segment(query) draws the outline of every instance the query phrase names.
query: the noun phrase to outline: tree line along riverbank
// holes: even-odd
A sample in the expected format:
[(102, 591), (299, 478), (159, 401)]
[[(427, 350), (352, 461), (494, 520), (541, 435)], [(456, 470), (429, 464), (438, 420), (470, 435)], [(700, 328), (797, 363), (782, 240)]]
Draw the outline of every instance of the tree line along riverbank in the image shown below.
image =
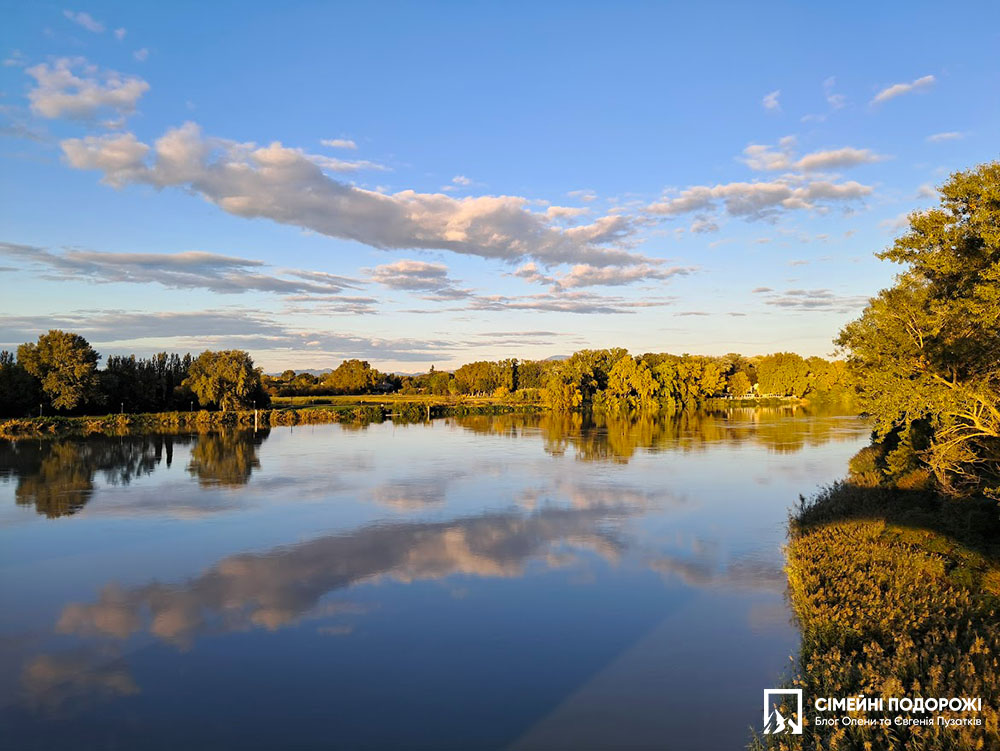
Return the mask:
[(597, 409), (619, 413), (642, 412), (672, 413), (699, 408), (710, 400), (835, 399), (850, 395), (854, 385), (845, 362), (783, 352), (749, 357), (734, 353), (718, 357), (662, 353), (631, 354), (623, 348), (581, 350), (565, 359), (540, 361), (510, 359), (468, 363), (451, 372), (434, 371), (410, 377), (381, 373), (362, 360), (347, 360), (323, 375), (289, 370), (271, 377), (256, 367), (250, 353), (240, 350), (205, 351), (196, 357), (164, 352), (145, 358), (111, 355), (100, 369), (101, 356), (84, 337), (72, 332), (51, 330), (11, 351), (0, 352), (0, 417), (84, 416), (117, 413), (147, 414), (203, 410), (229, 412), (311, 402), (378, 402), (385, 399), (442, 401), (448, 403), (496, 403), (540, 406), (558, 410)]

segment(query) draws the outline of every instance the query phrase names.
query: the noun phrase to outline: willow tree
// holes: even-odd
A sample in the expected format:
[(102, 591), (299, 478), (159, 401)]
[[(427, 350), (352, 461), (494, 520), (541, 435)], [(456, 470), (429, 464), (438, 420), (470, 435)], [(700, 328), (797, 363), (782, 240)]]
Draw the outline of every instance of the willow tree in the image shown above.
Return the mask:
[[(908, 231), (878, 257), (905, 265), (894, 286), (872, 299), (860, 318), (845, 327), (836, 342), (849, 351), (849, 364), (858, 377), (862, 407), (874, 420), (877, 434), (883, 438), (895, 433), (902, 448), (913, 452), (932, 471), (940, 487), (950, 493), (986, 493), (1000, 498), (1000, 161), (953, 175), (941, 189), (940, 205), (932, 210), (910, 214)], [(915, 426), (922, 426), (923, 444), (909, 440)]]

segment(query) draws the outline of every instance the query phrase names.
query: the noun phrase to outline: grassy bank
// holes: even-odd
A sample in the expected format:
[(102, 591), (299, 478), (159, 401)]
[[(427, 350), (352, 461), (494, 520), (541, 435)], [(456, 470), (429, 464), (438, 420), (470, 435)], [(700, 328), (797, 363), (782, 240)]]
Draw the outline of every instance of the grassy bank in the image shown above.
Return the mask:
[[(995, 502), (986, 500), (950, 500), (931, 493), (885, 488), (864, 488), (844, 483), (832, 487), (802, 505), (791, 522), (787, 569), (790, 599), (802, 633), (798, 672), (791, 684), (804, 689), (807, 723), (803, 736), (766, 736), (753, 741), (752, 748), (785, 749), (865, 749), (921, 751), (1000, 748), (1000, 520)], [(982, 727), (917, 726), (859, 727), (810, 727), (814, 697), (852, 697), (862, 693), (869, 697), (981, 697), (984, 709), (978, 714), (940, 712), (947, 717), (980, 717)], [(900, 712), (858, 713), (858, 717), (894, 717)]]

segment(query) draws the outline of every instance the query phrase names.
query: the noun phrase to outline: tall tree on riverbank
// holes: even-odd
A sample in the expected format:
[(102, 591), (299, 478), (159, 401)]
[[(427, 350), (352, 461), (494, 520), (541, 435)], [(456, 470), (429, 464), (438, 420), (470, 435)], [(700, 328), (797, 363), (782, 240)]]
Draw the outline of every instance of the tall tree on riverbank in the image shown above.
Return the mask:
[(255, 367), (252, 359), (247, 352), (239, 350), (205, 351), (191, 363), (188, 376), (183, 384), (195, 394), (202, 406), (216, 406), (224, 412), (230, 409), (247, 409), (255, 404), (260, 405), (269, 403), (269, 399), (261, 386), (261, 371)]
[(25, 343), (18, 348), (17, 356), (18, 364), (40, 381), (42, 389), (54, 408), (71, 410), (83, 404), (97, 395), (98, 380), (97, 366), (100, 356), (82, 336), (58, 330), (51, 330), (39, 337), (37, 343)]
[(845, 327), (836, 342), (849, 350), (849, 364), (856, 373), (864, 410), (873, 416), (878, 436), (896, 444), (895, 466), (904, 466), (911, 457), (929, 467), (942, 489), (955, 493), (985, 492), (1000, 498), (1000, 161), (955, 174), (942, 188), (939, 208), (911, 214), (909, 230), (878, 257), (907, 265), (894, 286), (872, 299), (861, 318)]

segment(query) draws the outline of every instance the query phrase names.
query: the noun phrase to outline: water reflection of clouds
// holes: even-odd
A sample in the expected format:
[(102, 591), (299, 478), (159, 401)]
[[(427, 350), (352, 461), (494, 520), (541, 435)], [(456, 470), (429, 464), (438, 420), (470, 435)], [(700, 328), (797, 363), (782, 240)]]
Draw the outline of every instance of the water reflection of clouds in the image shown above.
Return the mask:
[(677, 579), (689, 586), (697, 588), (716, 588), (745, 590), (754, 589), (777, 592), (785, 592), (785, 576), (781, 565), (755, 556), (741, 556), (720, 567), (708, 556), (699, 556), (693, 557), (658, 555), (647, 560), (649, 568), (661, 574), (667, 579)]
[(177, 519), (199, 519), (225, 513), (247, 510), (255, 505), (269, 505), (291, 502), (297, 503), (323, 500), (356, 490), (357, 486), (346, 473), (330, 469), (329, 473), (302, 477), (283, 475), (270, 475), (254, 479), (253, 483), (236, 492), (226, 486), (196, 487), (185, 481), (165, 482), (150, 487), (132, 488), (126, 493), (119, 493), (112, 490), (101, 493), (100, 503), (88, 506), (87, 516), (135, 517), (148, 515)]
[(371, 497), (376, 503), (401, 511), (414, 511), (444, 504), (450, 486), (469, 476), (467, 472), (461, 471), (444, 470), (436, 473), (391, 480), (377, 485), (371, 492)]
[(682, 505), (685, 500), (666, 488), (650, 491), (621, 484), (603, 484), (582, 482), (561, 477), (553, 482), (534, 487), (523, 489), (517, 496), (516, 504), (530, 511), (547, 505), (565, 503), (575, 508), (582, 509), (615, 505), (622, 505), (642, 511)]
[(139, 689), (120, 654), (119, 650), (111, 646), (84, 648), (55, 655), (47, 654), (38, 655), (27, 663), (22, 673), (22, 686), (28, 703), (36, 708), (55, 709), (67, 704), (77, 702), (84, 697), (91, 701), (130, 695), (138, 693)]
[(348, 534), (329, 536), (259, 554), (240, 554), (224, 559), (197, 577), (177, 585), (156, 583), (126, 590), (109, 584), (96, 603), (66, 605), (57, 627), (60, 632), (88, 636), (111, 636), (123, 639), (141, 631), (183, 647), (200, 635), (260, 627), (273, 630), (294, 623), (316, 609), (323, 595), (366, 581), (387, 578), (404, 582), (461, 575), (508, 577), (521, 575), (528, 560), (547, 561), (547, 555), (565, 546), (587, 548), (609, 555), (618, 555), (624, 545), (610, 522), (637, 512), (624, 504), (581, 509), (547, 508), (533, 514), (496, 513), (441, 523), (388, 524), (371, 525)]

